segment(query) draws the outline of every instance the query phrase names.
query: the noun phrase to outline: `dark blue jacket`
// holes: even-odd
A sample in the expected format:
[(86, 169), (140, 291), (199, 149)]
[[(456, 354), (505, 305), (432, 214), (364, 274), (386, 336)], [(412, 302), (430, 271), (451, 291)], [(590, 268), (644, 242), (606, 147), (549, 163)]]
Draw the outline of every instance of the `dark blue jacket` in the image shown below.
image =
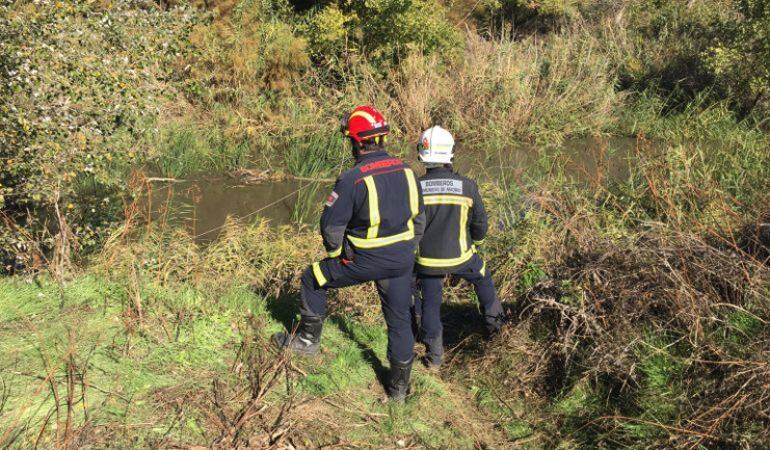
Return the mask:
[(421, 189), (424, 197), (426, 224), (423, 238), (420, 243), (416, 266), (417, 272), (428, 275), (436, 275), (453, 273), (463, 267), (472, 257), (475, 252), (475, 246), (484, 240), (488, 228), (487, 215), (477, 185), (474, 181), (453, 172), (451, 167), (430, 168), (424, 176), (420, 178)]
[(357, 264), (375, 264), (389, 268), (404, 267), (413, 265), (415, 249), (424, 231), (424, 209), (418, 180), (411, 168), (401, 160), (393, 157), (384, 151), (376, 151), (358, 157), (355, 166), (338, 177), (333, 192), (328, 196), (320, 223), (324, 245), (330, 257), (342, 257), (355, 260)]

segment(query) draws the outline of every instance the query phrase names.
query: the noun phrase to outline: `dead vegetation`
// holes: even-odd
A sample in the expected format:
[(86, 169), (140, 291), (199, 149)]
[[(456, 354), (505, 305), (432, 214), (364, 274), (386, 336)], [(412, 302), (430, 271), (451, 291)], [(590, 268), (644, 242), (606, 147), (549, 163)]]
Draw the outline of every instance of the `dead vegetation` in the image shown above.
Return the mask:
[(648, 226), (645, 232), (619, 239), (608, 239), (592, 215), (565, 215), (563, 202), (549, 212), (558, 217), (567, 217), (549, 248), (541, 281), (522, 290), (522, 275), (503, 278), (502, 292), (521, 292), (511, 306), (512, 325), (481, 354), (454, 357), (456, 369), (486, 381), (503, 406), (535, 401), (538, 411), (516, 412), (512, 415), (532, 425), (536, 436), (555, 444), (564, 438), (578, 446), (632, 446), (640, 440), (661, 448), (763, 448), (770, 423), (769, 347), (770, 329), (770, 275), (762, 224), (751, 224), (730, 235), (703, 237), (691, 232), (678, 232), (663, 226)]

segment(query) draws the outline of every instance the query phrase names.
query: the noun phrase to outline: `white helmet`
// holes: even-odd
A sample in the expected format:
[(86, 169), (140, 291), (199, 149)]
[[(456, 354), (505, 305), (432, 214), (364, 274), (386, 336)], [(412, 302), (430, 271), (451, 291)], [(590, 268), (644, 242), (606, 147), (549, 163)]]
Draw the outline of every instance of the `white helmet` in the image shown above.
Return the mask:
[(447, 164), (451, 164), (454, 155), (453, 150), (455, 142), (450, 132), (439, 126), (433, 126), (423, 132), (418, 147), (418, 159), (424, 163)]

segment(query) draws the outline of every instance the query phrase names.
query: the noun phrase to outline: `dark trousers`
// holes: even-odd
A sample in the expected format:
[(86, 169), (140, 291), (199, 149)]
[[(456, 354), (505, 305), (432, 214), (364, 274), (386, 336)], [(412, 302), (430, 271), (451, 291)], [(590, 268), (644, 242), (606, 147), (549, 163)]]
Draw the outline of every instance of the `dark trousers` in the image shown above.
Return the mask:
[[(482, 313), (488, 330), (499, 328), (503, 313), (502, 306), (497, 297), (493, 281), (489, 272), (480, 256), (476, 254), (462, 267), (451, 273), (472, 283), (480, 304)], [(423, 339), (428, 340), (437, 338), (442, 336), (443, 327), (441, 321), (440, 310), (443, 294), (443, 282), (445, 275), (438, 276), (417, 274), (418, 282), (421, 287), (422, 301), (415, 303), (415, 313), (421, 316), (420, 328)]]
[(388, 332), (388, 359), (392, 361), (404, 362), (412, 360), (414, 345), (414, 337), (411, 325), (411, 315), (410, 308), (412, 300), (411, 290), (412, 266), (393, 269), (378, 267), (374, 264), (370, 264), (355, 262), (343, 263), (338, 258), (329, 258), (312, 265), (303, 273), (301, 281), (302, 286), (301, 293), (302, 300), (300, 311), (303, 316), (325, 316), (327, 303), (326, 293), (328, 289), (345, 287), (375, 280)]

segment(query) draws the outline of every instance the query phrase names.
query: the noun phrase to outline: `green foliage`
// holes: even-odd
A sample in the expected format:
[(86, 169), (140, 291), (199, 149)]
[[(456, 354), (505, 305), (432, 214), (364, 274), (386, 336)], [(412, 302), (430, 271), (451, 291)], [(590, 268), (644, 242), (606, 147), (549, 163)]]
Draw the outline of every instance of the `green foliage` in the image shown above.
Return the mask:
[(355, 25), (358, 19), (354, 12), (343, 12), (337, 3), (332, 3), (313, 13), (300, 29), (308, 38), (313, 56), (318, 59), (325, 58), (328, 63), (336, 65), (342, 64), (337, 58), (344, 57), (349, 50), (350, 42), (354, 37), (350, 35), (355, 33)]
[(520, 291), (523, 295), (529, 289), (541, 281), (546, 278), (546, 274), (544, 270), (540, 267), (533, 263), (528, 263), (520, 278)]
[(673, 342), (669, 342), (659, 336), (650, 335), (647, 342), (643, 341), (637, 349), (639, 364), (639, 369), (643, 377), (636, 401), (644, 416), (655, 422), (668, 423), (676, 418), (679, 408), (678, 402), (682, 400), (682, 381), (687, 367), (678, 351), (684, 345)]
[(240, 100), (241, 93), (266, 89), (275, 90), (287, 90), (297, 81), (309, 64), (305, 40), (295, 36), (292, 26), (279, 19), (285, 15), (288, 7), (286, 2), (271, 2), (243, 1), (238, 6), (234, 14), (208, 24), (198, 26), (189, 38), (196, 49), (193, 67), (192, 78), (210, 87), (209, 100)]
[(160, 154), (150, 154), (147, 159), (149, 163), (154, 163), (162, 175), (172, 177), (183, 177), (187, 175), (199, 173), (205, 170), (212, 170), (221, 172), (249, 165), (249, 157), (253, 153), (245, 140), (228, 139), (217, 130), (207, 130), (183, 124), (165, 126), (160, 135), (160, 144), (156, 149)]
[(515, 411), (508, 404), (504, 405), (500, 404), (489, 386), (481, 385), (482, 386), (473, 385), (470, 390), (475, 400), (480, 406), (489, 410), (499, 417), (503, 427), (510, 439), (515, 440), (530, 437), (533, 433), (533, 429), (531, 425), (520, 418), (523, 415), (524, 405), (518, 405)]
[(416, 52), (424, 54), (453, 52), (461, 43), (459, 32), (447, 20), (444, 6), (434, 0), (381, 0), (362, 2), (340, 0), (311, 11), (303, 29), (312, 44), (314, 55), (331, 63), (341, 64), (349, 62), (352, 55), (361, 56), (370, 61), (376, 66), (400, 60), (407, 55)]
[(349, 149), (345, 148), (348, 144), (342, 140), (339, 134), (335, 129), (322, 135), (312, 139), (302, 136), (294, 138), (290, 138), (285, 149), (285, 165), (288, 172), (293, 175), (306, 177), (310, 176), (329, 175), (336, 169), (338, 173), (345, 165), (345, 156), (351, 155)]
[[(193, 10), (177, 9), (167, 12), (142, 10), (132, 1), (113, 2), (110, 6), (70, 1), (35, 6), (26, 2), (4, 3), (0, 10), (0, 71), (4, 79), (0, 86), (0, 160), (4, 164), (0, 180), (0, 206), (5, 216), (15, 223), (23, 222), (25, 230), (0, 230), (0, 263), (3, 269), (17, 257), (10, 248), (21, 250), (38, 244), (29, 241), (44, 239), (47, 215), (38, 211), (50, 212), (56, 203), (83, 244), (107, 225), (111, 214), (97, 214), (118, 201), (114, 196), (125, 188), (125, 178), (130, 167), (141, 162), (146, 152), (145, 140), (152, 135), (160, 105), (174, 93), (164, 81), (173, 77), (175, 62), (188, 46), (186, 36), (198, 16)], [(44, 249), (51, 243), (43, 242), (38, 246)]]
[(707, 52), (706, 63), (719, 81), (727, 85), (730, 93), (738, 103), (750, 110), (758, 104), (767, 105), (770, 86), (770, 0), (738, 0), (735, 20), (728, 20), (722, 26), (717, 40)]
[(620, 53), (622, 87), (631, 87), (638, 91), (653, 89), (666, 100), (666, 109), (681, 110), (700, 95), (707, 94), (711, 100), (726, 100), (743, 117), (747, 117), (759, 107), (761, 113), (767, 105), (766, 93), (770, 82), (768, 59), (768, 35), (770, 28), (770, 4), (763, 0), (696, 2), (682, 2), (674, 0), (631, 2), (619, 17), (626, 22), (623, 33), (632, 45)]
[(764, 338), (768, 331), (761, 317), (747, 310), (736, 310), (726, 313), (724, 319), (725, 322), (723, 326), (713, 330), (713, 335), (716, 341), (720, 343), (722, 347), (728, 351), (740, 354), (745, 351), (746, 347), (751, 347), (756, 342)]

